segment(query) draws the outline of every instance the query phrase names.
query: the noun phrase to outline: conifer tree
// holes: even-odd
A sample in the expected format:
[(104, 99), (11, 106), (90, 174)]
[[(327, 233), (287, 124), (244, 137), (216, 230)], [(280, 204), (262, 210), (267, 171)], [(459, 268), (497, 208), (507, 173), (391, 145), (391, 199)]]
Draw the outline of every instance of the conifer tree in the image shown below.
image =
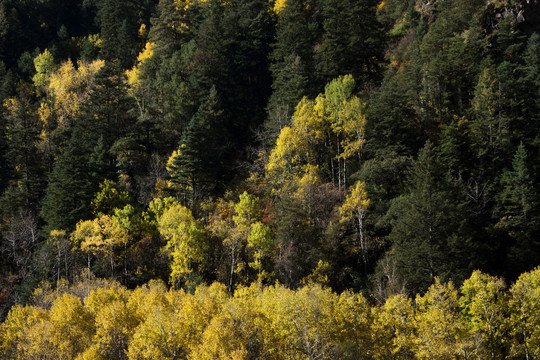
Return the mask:
[(49, 230), (57, 229), (72, 230), (77, 221), (90, 218), (92, 213), (90, 204), (102, 181), (107, 178), (112, 179), (116, 177), (113, 159), (110, 152), (110, 148), (119, 137), (129, 132), (133, 127), (133, 120), (127, 112), (129, 108), (129, 100), (125, 92), (125, 86), (118, 68), (118, 63), (106, 63), (96, 77), (94, 86), (75, 123), (67, 146), (56, 162), (49, 183), (42, 211), (42, 215), (46, 222)]
[(171, 177), (173, 182), (178, 184), (185, 190), (191, 191), (191, 200), (212, 193), (223, 186), (223, 181), (227, 175), (225, 165), (227, 154), (226, 144), (224, 141), (227, 137), (227, 130), (222, 127), (223, 112), (220, 108), (220, 103), (216, 89), (213, 86), (206, 100), (195, 114), (184, 132), (176, 153), (170, 160)]
[(14, 210), (19, 208), (36, 209), (44, 186), (44, 173), (43, 164), (37, 150), (37, 142), (41, 129), (37, 115), (32, 106), (33, 99), (30, 87), (24, 83), (20, 83), (17, 89), (17, 96), (7, 100), (4, 105), (4, 114), (6, 121), (6, 128), (3, 129), (8, 140), (7, 149), (3, 156), (10, 170), (3, 175), (11, 185), (2, 198), (2, 207), (8, 214)]
[(453, 185), (446, 176), (431, 143), (428, 142), (420, 154), (410, 173), (410, 192), (394, 200), (388, 214), (392, 219), (392, 230), (388, 238), (393, 242), (393, 255), (396, 260), (400, 275), (403, 281), (413, 292), (425, 290), (437, 276), (446, 279), (452, 278), (456, 281), (464, 279), (469, 270), (470, 262), (472, 258), (468, 235), (466, 219), (463, 212), (464, 201), (459, 197)]
[(137, 32), (138, 28), (137, 19), (137, 2), (130, 0), (99, 0), (98, 5), (98, 19), (101, 31), (101, 37), (102, 43), (101, 50), (103, 58), (110, 61), (115, 59), (119, 60), (125, 69), (133, 65), (137, 52)]
[(521, 142), (514, 156), (511, 170), (505, 170), (502, 175), (501, 182), (504, 187), (500, 195), (500, 220), (494, 227), (501, 229), (513, 240), (508, 255), (508, 267), (515, 276), (534, 267), (540, 254), (540, 242), (537, 237), (540, 233), (538, 193), (530, 169), (527, 151), (525, 147)]
[(341, 75), (351, 74), (362, 85), (366, 85), (368, 81), (377, 80), (380, 74), (379, 69), (383, 56), (384, 31), (375, 14), (375, 10), (378, 2), (373, 0), (325, 0), (323, 4), (324, 30), (321, 48), (317, 56), (317, 68), (320, 79), (325, 83)]
[(274, 141), (281, 128), (290, 125), (290, 120), (296, 105), (303, 96), (312, 97), (316, 95), (314, 53), (313, 49), (317, 38), (317, 32), (320, 32), (316, 14), (319, 10), (315, 1), (288, 0), (278, 15), (278, 20), (276, 38), (271, 55), (272, 62), (270, 66), (273, 80), (272, 85), (272, 93), (269, 100), (268, 111), (269, 116), (266, 125), (271, 134), (269, 141)]
[(200, 27), (196, 41), (197, 46), (193, 59), (193, 71), (190, 75), (191, 84), (197, 84), (194, 90), (203, 100), (208, 88), (215, 86), (220, 96), (225, 118), (224, 124), (230, 137), (231, 147), (240, 158), (245, 147), (253, 142), (252, 130), (262, 124), (270, 88), (271, 79), (268, 69), (268, 58), (274, 31), (272, 20), (270, 16), (270, 4), (263, 0), (222, 2), (221, 0), (211, 0), (209, 4), (208, 15)]

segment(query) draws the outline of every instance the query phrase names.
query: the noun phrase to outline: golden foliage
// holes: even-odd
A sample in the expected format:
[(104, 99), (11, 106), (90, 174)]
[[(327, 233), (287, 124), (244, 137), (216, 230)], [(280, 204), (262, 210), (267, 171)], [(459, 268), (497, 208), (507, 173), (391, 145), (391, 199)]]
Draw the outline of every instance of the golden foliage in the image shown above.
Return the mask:
[(279, 14), (286, 6), (286, 4), (287, 0), (275, 0), (274, 6), (273, 9), (276, 14)]
[[(198, 286), (193, 294), (167, 288), (163, 282), (155, 281), (133, 290), (107, 284), (93, 290), (83, 300), (70, 294), (59, 294), (48, 309), (35, 306), (14, 306), (0, 327), (0, 352), (5, 359), (177, 359), (353, 359), (365, 358), (382, 359), (446, 359), (491, 358), (490, 354), (484, 353), (476, 332), (485, 332), (487, 321), (499, 319), (503, 322), (494, 328), (501, 329), (508, 328), (513, 336), (493, 337), (495, 349), (510, 347), (512, 358), (537, 358), (539, 347), (538, 336), (539, 320), (540, 268), (521, 276), (507, 293), (498, 279), (476, 272), (464, 283), (461, 295), (451, 283), (442, 283), (437, 279), (427, 292), (413, 301), (403, 295), (392, 296), (381, 306), (370, 305), (362, 295), (346, 291), (338, 295), (328, 288), (312, 284), (293, 290), (278, 285), (263, 287), (258, 283), (238, 288), (233, 296), (229, 296), (225, 286), (217, 283)], [(507, 295), (509, 306), (500, 307)]]
[[(56, 113), (59, 126), (67, 126), (71, 125), (75, 117), (80, 111), (80, 107), (88, 97), (94, 78), (97, 73), (105, 64), (103, 60), (97, 60), (90, 63), (79, 61), (76, 69), (70, 59), (61, 65), (55, 72), (51, 74), (47, 89), (52, 101), (50, 105), (42, 103), (43, 111), (40, 112), (40, 117), (45, 123), (48, 121), (49, 113), (52, 109)], [(50, 106), (51, 110), (47, 110)]]

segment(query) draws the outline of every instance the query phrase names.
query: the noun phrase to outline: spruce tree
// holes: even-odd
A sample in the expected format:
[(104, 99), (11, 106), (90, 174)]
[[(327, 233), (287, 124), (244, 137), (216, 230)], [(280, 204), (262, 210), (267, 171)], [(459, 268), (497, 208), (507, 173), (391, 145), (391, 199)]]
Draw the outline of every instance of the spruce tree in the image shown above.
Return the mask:
[(17, 88), (17, 96), (6, 101), (4, 105), (3, 118), (5, 119), (4, 128), (0, 130), (0, 134), (5, 136), (6, 143), (0, 145), (4, 145), (6, 151), (2, 153), (3, 162), (5, 172), (0, 176), (9, 181), (2, 186), (9, 186), (8, 190), (3, 195), (0, 206), (8, 215), (21, 208), (34, 210), (38, 208), (39, 200), (41, 198), (45, 183), (43, 163), (37, 148), (38, 138), (42, 128), (33, 106), (33, 97), (32, 90), (29, 84), (21, 82)]
[(499, 222), (494, 226), (504, 231), (510, 238), (510, 247), (506, 267), (513, 278), (525, 271), (529, 271), (536, 266), (540, 253), (540, 243), (539, 239), (540, 233), (540, 214), (538, 190), (531, 174), (527, 150), (522, 142), (517, 149), (512, 162), (512, 168), (503, 172), (501, 180), (503, 187), (500, 197)]
[(48, 231), (56, 229), (73, 230), (76, 222), (82, 219), (88, 219), (92, 214), (90, 204), (101, 183), (104, 179), (115, 179), (117, 176), (114, 159), (110, 150), (117, 139), (129, 133), (133, 130), (134, 119), (129, 115), (130, 101), (127, 97), (123, 76), (117, 62), (112, 63), (108, 62), (100, 71), (96, 77), (94, 86), (87, 101), (83, 106), (80, 114), (75, 121), (68, 145), (56, 162), (53, 169), (43, 205), (42, 216), (46, 222)]
[(137, 19), (137, 8), (138, 4), (133, 0), (99, 0), (98, 5), (98, 12), (97, 19), (99, 23), (101, 31), (102, 48), (102, 57), (106, 60), (112, 61), (116, 59), (119, 60), (123, 68), (127, 68), (133, 65), (135, 59), (137, 54), (137, 32), (138, 28)]
[(435, 152), (432, 144), (428, 142), (420, 153), (409, 175), (410, 189), (409, 193), (396, 199), (389, 210), (388, 215), (391, 220), (392, 229), (389, 238), (393, 245), (392, 253), (403, 284), (412, 292), (425, 291), (436, 277), (458, 281), (465, 279), (468, 275), (470, 263), (474, 256), (471, 252), (469, 234), (466, 218), (463, 210), (465, 202), (460, 196), (454, 185), (449, 180)]
[(317, 21), (316, 14), (318, 10), (315, 1), (287, 0), (284, 10), (279, 11), (276, 38), (271, 55), (272, 91), (268, 107), (268, 119), (265, 126), (270, 132), (270, 142), (274, 141), (282, 127), (289, 125), (290, 118), (294, 112), (295, 106), (303, 96), (314, 97), (318, 91), (315, 82), (314, 48), (321, 25)]
[(189, 82), (191, 94), (195, 94), (196, 103), (201, 104), (205, 99), (208, 89), (214, 86), (220, 95), (221, 107), (223, 109), (222, 122), (229, 145), (231, 158), (223, 159), (230, 168), (234, 162), (245, 161), (246, 147), (254, 143), (254, 130), (262, 124), (265, 114), (265, 109), (270, 91), (271, 78), (268, 69), (268, 58), (274, 30), (268, 2), (263, 0), (222, 2), (221, 0), (211, 0), (208, 5), (208, 16), (201, 25), (197, 36), (190, 66)]
[(369, 81), (378, 80), (380, 73), (380, 63), (383, 59), (383, 53), (385, 37), (383, 28), (377, 19), (375, 11), (378, 1), (372, 0), (324, 0), (323, 4), (324, 30), (321, 48), (317, 55), (317, 70), (322, 83), (326, 83), (340, 75), (351, 74), (362, 87)]
[(74, 230), (76, 223), (80, 220), (90, 218), (92, 214), (90, 203), (94, 194), (95, 187), (93, 183), (91, 175), (92, 171), (89, 165), (89, 154), (84, 151), (86, 149), (71, 145), (60, 155), (55, 164), (46, 193), (46, 197), (43, 202), (43, 206), (41, 215), (47, 224), (46, 229), (46, 233), (56, 229), (62, 229), (68, 231)]
[(191, 200), (210, 194), (222, 191), (226, 180), (230, 175), (227, 165), (228, 152), (225, 140), (228, 138), (226, 131), (221, 124), (223, 112), (220, 108), (217, 90), (213, 87), (205, 101), (191, 120), (183, 134), (176, 155), (172, 160), (172, 169), (171, 178), (173, 182), (179, 184), (184, 189), (191, 193)]

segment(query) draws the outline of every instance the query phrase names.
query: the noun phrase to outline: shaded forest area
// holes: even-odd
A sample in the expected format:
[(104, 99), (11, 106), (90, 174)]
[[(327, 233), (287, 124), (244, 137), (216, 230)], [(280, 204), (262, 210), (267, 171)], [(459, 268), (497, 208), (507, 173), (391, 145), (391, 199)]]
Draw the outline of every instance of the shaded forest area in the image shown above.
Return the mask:
[[(313, 290), (329, 297), (354, 297), (378, 310), (397, 299), (418, 312), (423, 305), (405, 299), (428, 297), (432, 288), (453, 282), (464, 298), (466, 281), (476, 269), (510, 285), (540, 264), (540, 3), (526, 0), (275, 0), (83, 0), (0, 0), (0, 318), (17, 319), (52, 318), (57, 301), (81, 306), (81, 322), (93, 312), (91, 291), (74, 296), (67, 289), (86, 280), (101, 281), (125, 301), (153, 280), (169, 284), (172, 297), (196, 296), (197, 291), (226, 291), (232, 299), (218, 301), (234, 308), (237, 289), (252, 302), (275, 290), (294, 297)], [(45, 288), (58, 298), (44, 303), (35, 303)], [(532, 334), (519, 333), (522, 355)], [(8, 346), (5, 323), (0, 332), (4, 351)], [(532, 281), (530, 297), (540, 291), (539, 281)], [(408, 347), (406, 355), (429, 358)], [(251, 349), (237, 348), (239, 359)], [(344, 348), (340, 356), (357, 358)], [(500, 294), (513, 291), (500, 284)]]

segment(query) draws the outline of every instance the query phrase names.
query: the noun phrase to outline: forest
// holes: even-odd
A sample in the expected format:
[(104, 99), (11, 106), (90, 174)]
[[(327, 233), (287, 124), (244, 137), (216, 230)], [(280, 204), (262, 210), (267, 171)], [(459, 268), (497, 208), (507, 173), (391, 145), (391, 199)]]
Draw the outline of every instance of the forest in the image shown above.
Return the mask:
[(0, 0), (0, 359), (539, 359), (540, 351), (540, 2), (533, 0)]

